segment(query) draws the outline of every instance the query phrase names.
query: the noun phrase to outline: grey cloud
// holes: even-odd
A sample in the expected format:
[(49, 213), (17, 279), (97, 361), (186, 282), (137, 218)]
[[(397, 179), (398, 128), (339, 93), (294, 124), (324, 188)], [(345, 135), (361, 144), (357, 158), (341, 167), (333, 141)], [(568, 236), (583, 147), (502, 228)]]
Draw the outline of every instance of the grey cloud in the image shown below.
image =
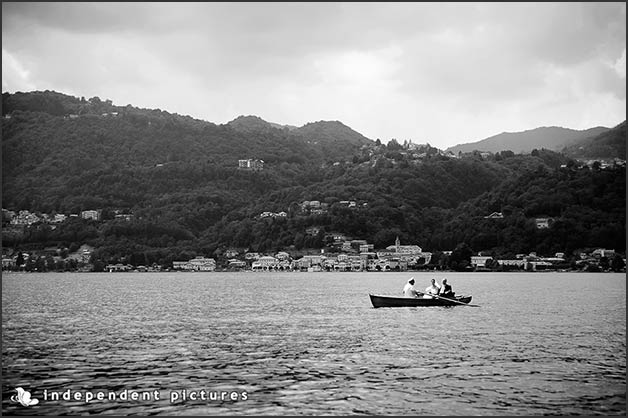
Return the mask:
[(403, 80), (406, 93), (419, 97), (432, 94), (449, 95), (474, 106), (481, 100), (487, 105), (500, 107), (503, 101), (527, 99), (551, 90), (553, 86), (547, 84), (547, 75), (553, 71), (577, 72), (580, 65), (589, 62), (598, 63), (596, 67), (605, 73), (603, 81), (589, 82), (582, 80), (583, 86), (601, 92), (616, 91), (617, 84), (622, 84), (622, 80), (603, 68), (601, 61), (606, 60), (612, 62), (611, 57), (618, 58), (625, 47), (625, 6), (621, 4), (507, 4), (484, 5), (467, 10), (472, 24), (459, 27), (449, 26), (453, 41), (435, 36), (423, 36), (406, 43), (407, 52), (398, 77)]
[(193, 32), (202, 39), (224, 45), (224, 49), (238, 49), (249, 52), (263, 51), (281, 54), (293, 54), (330, 49), (375, 47), (431, 30), (444, 18), (452, 25), (465, 24), (466, 20), (458, 11), (463, 6), (446, 4), (440, 5), (417, 3), (293, 3), (161, 3), (157, 2), (139, 3), (22, 3), (4, 2), (3, 7), (3, 32), (20, 31), (25, 24), (77, 33), (104, 33), (109, 34), (119, 31), (163, 37), (183, 32)]
[(181, 5), (175, 9), (167, 3), (148, 3), (82, 2), (3, 2), (3, 30), (20, 30), (25, 25), (32, 25), (52, 29), (57, 29), (78, 34), (103, 33), (110, 33), (120, 31), (140, 33), (145, 32), (153, 33), (166, 30), (171, 30), (184, 26), (186, 7)]
[(592, 59), (599, 58), (600, 54), (614, 54), (618, 57), (625, 44), (625, 3), (550, 3), (497, 4), (488, 9), (487, 18), (497, 26), (503, 28), (500, 32), (509, 43), (531, 59), (545, 61), (561, 65), (571, 65)]

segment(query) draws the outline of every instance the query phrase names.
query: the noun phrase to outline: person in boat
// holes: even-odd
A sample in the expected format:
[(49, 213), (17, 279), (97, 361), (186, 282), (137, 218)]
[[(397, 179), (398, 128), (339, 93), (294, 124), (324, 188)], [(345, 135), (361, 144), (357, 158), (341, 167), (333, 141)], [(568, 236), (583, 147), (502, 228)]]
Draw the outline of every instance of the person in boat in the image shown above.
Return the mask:
[(448, 298), (454, 298), (455, 294), (452, 289), (452, 286), (448, 283), (446, 278), (445, 277), (442, 281), (442, 285), (440, 290), (439, 292), (439, 296), (442, 296)]
[(404, 297), (413, 298), (417, 298), (423, 295), (415, 289), (414, 286), (415, 282), (413, 277), (408, 280), (408, 281), (404, 287), (403, 292)]
[(437, 295), (439, 294), (441, 288), (436, 281), (436, 280), (432, 278), (431, 281), (431, 285), (426, 288), (425, 292), (426, 296)]

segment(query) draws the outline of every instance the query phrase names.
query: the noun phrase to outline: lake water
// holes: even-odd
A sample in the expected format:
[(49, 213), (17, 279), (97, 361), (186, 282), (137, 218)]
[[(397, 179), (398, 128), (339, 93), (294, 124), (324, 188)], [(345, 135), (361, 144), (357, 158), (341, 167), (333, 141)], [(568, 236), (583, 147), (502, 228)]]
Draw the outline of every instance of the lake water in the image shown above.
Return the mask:
[[(163, 414), (168, 415), (347, 415), (351, 414), (390, 415), (626, 415), (626, 274), (546, 273), (242, 273), (50, 273), (46, 274), (4, 273), (2, 277), (2, 408), (5, 415)], [(473, 306), (373, 309), (367, 293), (399, 295), (409, 276), (415, 276), (418, 290), (427, 287), (431, 278), (447, 277), (457, 294), (473, 294)], [(29, 391), (40, 403), (27, 407), (13, 401), (17, 386)]]

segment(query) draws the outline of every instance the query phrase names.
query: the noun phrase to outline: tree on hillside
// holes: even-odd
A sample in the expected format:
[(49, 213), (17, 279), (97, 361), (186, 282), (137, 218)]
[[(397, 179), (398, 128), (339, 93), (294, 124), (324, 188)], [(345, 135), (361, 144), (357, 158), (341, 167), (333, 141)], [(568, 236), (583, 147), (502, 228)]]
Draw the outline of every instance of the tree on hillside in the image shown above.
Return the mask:
[(394, 138), (390, 140), (387, 145), (387, 149), (390, 151), (398, 151), (403, 150), (403, 146), (401, 144), (397, 143), (399, 142)]
[(16, 259), (16, 267), (19, 269), (23, 264), (24, 266), (24, 259), (22, 251), (18, 251), (18, 253)]
[(469, 245), (463, 242), (458, 244), (454, 250), (453, 250), (449, 260), (451, 268), (457, 271), (463, 271), (470, 265), (471, 261), (471, 256), (473, 255), (473, 251)]
[(616, 254), (615, 254), (611, 262), (611, 266), (610, 267), (613, 271), (618, 272), (619, 272), (625, 269), (626, 265), (623, 259), (620, 255)]

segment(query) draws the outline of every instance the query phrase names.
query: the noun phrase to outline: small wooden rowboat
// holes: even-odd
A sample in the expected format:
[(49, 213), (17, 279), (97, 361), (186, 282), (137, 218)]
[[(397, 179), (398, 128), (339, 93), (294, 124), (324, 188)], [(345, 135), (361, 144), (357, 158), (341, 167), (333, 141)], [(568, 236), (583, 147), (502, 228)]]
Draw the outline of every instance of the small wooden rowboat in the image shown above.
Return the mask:
[[(420, 307), (443, 306), (447, 306), (466, 305), (470, 303), (472, 296), (456, 296), (453, 298), (446, 298), (438, 296), (431, 298), (413, 298), (399, 297), (385, 296), (369, 294), (370, 299), (374, 308), (387, 307)], [(477, 305), (468, 305), (472, 307)]]

